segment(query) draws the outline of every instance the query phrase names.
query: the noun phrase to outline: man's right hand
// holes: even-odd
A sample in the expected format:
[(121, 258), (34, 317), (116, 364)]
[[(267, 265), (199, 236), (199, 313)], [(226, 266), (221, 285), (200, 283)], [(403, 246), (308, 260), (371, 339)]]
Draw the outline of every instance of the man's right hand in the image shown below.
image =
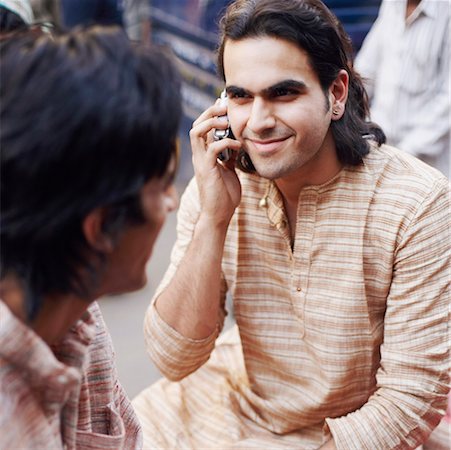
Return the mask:
[[(229, 147), (235, 153), (241, 148), (241, 144), (234, 139), (226, 138), (214, 141), (214, 128), (223, 129), (227, 128), (227, 122), (217, 117), (226, 114), (226, 108), (217, 102), (200, 115), (193, 125), (190, 135), (194, 169), (199, 192), (200, 210), (191, 239), (172, 279), (156, 300), (155, 306), (161, 318), (171, 327), (186, 338), (194, 340), (203, 340), (212, 335), (221, 325), (222, 315), (220, 311), (221, 293), (221, 266), (228, 226), (235, 210), (241, 199), (241, 185), (235, 170), (235, 155), (225, 163), (218, 161), (218, 155)], [(193, 224), (179, 223), (182, 228), (186, 226), (190, 229)], [(183, 247), (187, 244), (178, 240), (176, 244)], [(205, 350), (210, 352), (212, 347)]]
[[(226, 114), (226, 107), (217, 102), (212, 106), (204, 111), (194, 123), (190, 133), (190, 137), (192, 149), (192, 157), (195, 175), (199, 191), (201, 206), (201, 214), (209, 223), (222, 227), (227, 227), (233, 214), (241, 199), (241, 186), (234, 167), (236, 155), (242, 145), (236, 140), (227, 138), (215, 141), (213, 137), (214, 128), (223, 129), (227, 128), (227, 122), (217, 117)], [(231, 159), (225, 163), (218, 162), (218, 155), (228, 148), (234, 151)]]

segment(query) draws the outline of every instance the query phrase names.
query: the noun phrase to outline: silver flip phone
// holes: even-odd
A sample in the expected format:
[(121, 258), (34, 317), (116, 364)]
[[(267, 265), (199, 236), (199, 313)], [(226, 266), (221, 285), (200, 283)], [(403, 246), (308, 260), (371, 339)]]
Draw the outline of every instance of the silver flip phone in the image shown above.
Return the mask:
[[(214, 140), (221, 140), (228, 137), (232, 135), (230, 127), (226, 129), (215, 129), (214, 134)], [(219, 160), (225, 162), (231, 158), (232, 150), (228, 149), (220, 153), (218, 157)], [(220, 105), (227, 105), (227, 94), (225, 89), (221, 92), (220, 101)], [(227, 115), (219, 116), (219, 118), (223, 118), (226, 120), (228, 120)]]

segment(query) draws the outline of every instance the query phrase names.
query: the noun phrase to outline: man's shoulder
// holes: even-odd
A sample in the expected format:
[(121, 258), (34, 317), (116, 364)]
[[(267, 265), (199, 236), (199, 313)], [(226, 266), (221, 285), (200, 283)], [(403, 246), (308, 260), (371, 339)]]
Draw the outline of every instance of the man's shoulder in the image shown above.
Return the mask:
[(382, 145), (380, 146), (372, 145), (370, 153), (364, 159), (363, 164), (364, 170), (370, 182), (374, 184), (374, 188), (380, 191), (387, 190), (394, 192), (404, 192), (409, 189), (418, 192), (419, 195), (426, 195), (433, 190), (438, 188), (449, 189), (449, 180), (441, 172), (408, 153), (388, 145)]

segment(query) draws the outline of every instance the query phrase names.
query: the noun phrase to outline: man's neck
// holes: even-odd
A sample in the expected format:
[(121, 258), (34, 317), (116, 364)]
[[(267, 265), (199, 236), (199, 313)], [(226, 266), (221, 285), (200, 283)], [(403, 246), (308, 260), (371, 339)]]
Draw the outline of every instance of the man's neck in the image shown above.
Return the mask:
[(56, 296), (45, 299), (41, 308), (36, 317), (32, 322), (30, 326), (42, 339), (50, 345), (59, 341), (65, 336), (68, 331), (83, 315), (89, 307), (90, 302), (73, 295), (68, 295), (64, 296)]
[(418, 6), (421, 2), (421, 0), (408, 0), (406, 6), (406, 19), (408, 19)]
[[(343, 165), (339, 160), (337, 155), (334, 141), (330, 132), (326, 138), (326, 145), (324, 145), (324, 150), (315, 155), (316, 161), (312, 161), (304, 165), (300, 170), (282, 178), (274, 180), (281, 194), (283, 200), (285, 211), (290, 227), (290, 233), (293, 247), (295, 238), (297, 217), (297, 210), (300, 193), (306, 186), (319, 185), (326, 183), (337, 175), (341, 170)], [(313, 171), (311, 166), (320, 167), (321, 171)]]
[(36, 316), (33, 320), (29, 321), (27, 317), (24, 291), (18, 280), (13, 277), (8, 277), (0, 282), (0, 297), (3, 301), (17, 318), (27, 325), (49, 345), (58, 342), (67, 332), (70, 328), (85, 312), (89, 306), (90, 302), (73, 295), (62, 295), (47, 297), (43, 299), (43, 303)]
[(299, 169), (286, 176), (275, 180), (275, 183), (280, 191), (285, 202), (290, 205), (297, 205), (298, 199), (301, 192), (307, 186), (321, 185), (329, 181), (339, 173), (343, 166), (338, 158), (334, 141), (330, 131), (325, 139), (322, 150), (315, 154), (312, 160), (307, 162)]

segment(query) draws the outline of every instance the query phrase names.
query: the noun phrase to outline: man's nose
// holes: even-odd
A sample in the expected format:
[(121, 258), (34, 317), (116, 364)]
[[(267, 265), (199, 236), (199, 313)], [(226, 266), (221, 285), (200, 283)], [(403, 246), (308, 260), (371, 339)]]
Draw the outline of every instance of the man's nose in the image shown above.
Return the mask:
[(275, 128), (276, 122), (270, 102), (264, 99), (257, 97), (255, 97), (251, 108), (250, 115), (248, 119), (247, 126), (253, 133), (258, 134), (268, 129)]

